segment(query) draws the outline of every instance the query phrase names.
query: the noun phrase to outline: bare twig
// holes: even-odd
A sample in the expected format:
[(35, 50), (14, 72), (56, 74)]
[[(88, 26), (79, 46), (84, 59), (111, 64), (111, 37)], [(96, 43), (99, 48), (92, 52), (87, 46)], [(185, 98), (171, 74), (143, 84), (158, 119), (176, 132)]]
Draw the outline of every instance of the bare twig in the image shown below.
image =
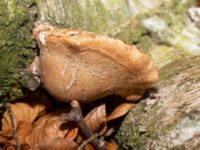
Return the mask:
[(21, 150), (21, 148), (18, 135), (17, 136), (16, 126), (14, 120), (14, 116), (11, 109), (9, 102), (8, 104), (6, 104), (8, 115), (10, 119), (12, 128), (12, 135), (14, 138), (16, 142), (16, 146), (17, 150)]
[(105, 144), (104, 140), (99, 139), (98, 140), (96, 136), (94, 136), (92, 132), (86, 123), (82, 115), (81, 106), (80, 108), (79, 102), (74, 100), (70, 103), (72, 108), (71, 112), (68, 114), (63, 114), (61, 117), (62, 120), (69, 121), (76, 121), (81, 131), (85, 136), (88, 140), (89, 139), (91, 138), (92, 139), (88, 141), (98, 150), (105, 150)]
[(99, 135), (96, 133), (94, 134), (89, 138), (88, 139), (83, 141), (77, 149), (78, 150), (82, 150), (85, 146), (91, 142), (92, 142), (92, 140), (96, 139)]

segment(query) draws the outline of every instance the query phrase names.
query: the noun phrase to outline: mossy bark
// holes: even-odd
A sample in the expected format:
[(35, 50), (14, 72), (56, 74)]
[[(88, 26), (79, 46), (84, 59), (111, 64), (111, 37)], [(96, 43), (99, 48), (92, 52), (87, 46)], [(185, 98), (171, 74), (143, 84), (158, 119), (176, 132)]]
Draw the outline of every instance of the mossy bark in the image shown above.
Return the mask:
[(194, 149), (198, 149), (200, 144), (199, 136), (200, 130), (200, 90), (200, 57), (192, 57), (194, 58), (181, 59), (172, 63), (161, 69), (160, 73), (161, 77), (159, 82), (155, 85), (158, 91), (153, 90), (154, 96), (150, 96), (143, 100), (132, 109), (126, 117), (121, 126), (116, 136), (118, 142), (122, 149), (136, 149), (152, 149), (156, 150), (181, 149), (181, 150), (186, 149), (190, 150)]
[(22, 95), (22, 89), (19, 83), (22, 78), (22, 74), (20, 73), (26, 66), (31, 60), (34, 54), (32, 50), (35, 46), (35, 42), (34, 44), (31, 37), (31, 30), (33, 22), (35, 19), (34, 0), (27, 0), (23, 1), (19, 0), (1, 0), (0, 3), (0, 92), (1, 106), (6, 102)]
[(133, 33), (135, 22), (135, 16), (139, 14), (147, 12), (162, 4), (163, 3), (170, 0), (152, 0), (151, 2), (147, 0), (107, 0), (65, 0), (50, 0), (52, 1), (44, 0), (36, 0), (39, 12), (39, 19), (44, 19), (52, 24), (70, 28), (79, 28), (90, 31), (111, 36), (112, 37), (118, 38), (128, 43), (133, 43), (134, 31)]

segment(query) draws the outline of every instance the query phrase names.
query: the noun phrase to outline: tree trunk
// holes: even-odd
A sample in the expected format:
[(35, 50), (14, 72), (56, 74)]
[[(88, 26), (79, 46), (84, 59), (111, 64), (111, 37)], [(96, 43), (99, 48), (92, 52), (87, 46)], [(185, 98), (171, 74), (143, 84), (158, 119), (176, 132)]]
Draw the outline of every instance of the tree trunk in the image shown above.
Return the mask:
[(181, 150), (186, 149), (190, 150), (194, 149), (198, 149), (200, 145), (200, 135), (199, 137), (200, 129), (200, 62), (200, 57), (193, 57), (195, 58), (181, 59), (172, 63), (161, 69), (160, 74), (160, 81), (156, 84), (156, 88), (151, 93), (151, 95), (144, 99), (132, 109), (126, 117), (121, 126), (116, 136), (118, 142), (122, 149), (143, 149), (150, 150), (148, 149), (159, 150), (179, 149)]
[(31, 37), (32, 35), (31, 30), (33, 23), (35, 19), (36, 12), (36, 8), (34, 4), (34, 0), (28, 0), (24, 1), (18, 0), (1, 0), (0, 3), (0, 98), (1, 100), (0, 107), (4, 106), (4, 103), (23, 95), (22, 88), (20, 81), (24, 80), (22, 71), (26, 66), (26, 65), (30, 63), (34, 55), (32, 49), (36, 46)]

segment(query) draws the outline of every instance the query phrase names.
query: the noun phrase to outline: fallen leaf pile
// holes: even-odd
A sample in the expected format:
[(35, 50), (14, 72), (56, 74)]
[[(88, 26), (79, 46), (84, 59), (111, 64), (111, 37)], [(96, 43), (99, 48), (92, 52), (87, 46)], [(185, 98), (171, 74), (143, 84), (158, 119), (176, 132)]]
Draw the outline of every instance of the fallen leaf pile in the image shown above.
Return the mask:
[[(37, 92), (28, 96), (27, 98), (21, 99), (9, 105), (7, 110), (5, 111), (1, 120), (2, 125), (2, 129), (0, 132), (0, 148), (7, 150), (13, 150), (17, 149), (28, 150), (28, 149), (35, 150), (74, 150), (78, 149), (91, 150), (96, 150), (88, 141), (83, 135), (80, 131), (76, 123), (71, 121), (67, 122), (62, 120), (61, 117), (63, 115), (67, 115), (70, 111), (70, 107), (66, 106), (69, 104), (59, 105), (54, 107), (47, 97), (43, 94)], [(86, 123), (93, 132), (93, 133), (99, 137), (107, 137), (111, 135), (113, 131), (113, 127), (108, 125), (109, 121), (113, 120), (120, 117), (124, 115), (132, 108), (133, 104), (124, 102), (126, 103), (120, 103), (113, 109), (107, 115), (106, 103), (102, 103), (98, 105), (87, 111), (88, 112), (84, 115), (84, 119)], [(106, 149), (111, 150), (116, 150), (117, 148), (116, 144), (110, 141), (106, 141)]]

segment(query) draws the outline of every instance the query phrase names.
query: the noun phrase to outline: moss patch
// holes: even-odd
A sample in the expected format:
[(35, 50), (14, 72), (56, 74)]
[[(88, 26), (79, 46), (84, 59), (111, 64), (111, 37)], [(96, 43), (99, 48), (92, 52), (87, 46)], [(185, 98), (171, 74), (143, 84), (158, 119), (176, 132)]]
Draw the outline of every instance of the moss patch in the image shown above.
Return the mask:
[(198, 40), (193, 40), (199, 37), (200, 31), (196, 28), (194, 29), (186, 24), (185, 19), (186, 11), (190, 6), (195, 4), (195, 1), (188, 1), (190, 0), (180, 1), (175, 0), (164, 3), (159, 7), (147, 13), (136, 15), (136, 23), (133, 35), (133, 43), (137, 45), (140, 48), (145, 50), (154, 60), (159, 67), (160, 68), (175, 60), (176, 60), (184, 56), (193, 56), (200, 52), (198, 49), (199, 44)]
[(35, 45), (32, 40), (31, 35), (31, 30), (33, 22), (35, 19), (35, 15), (33, 10), (34, 8), (34, 0), (23, 0), (25, 1), (17, 0), (1, 0), (0, 3), (0, 54), (1, 52), (0, 59), (0, 97), (11, 100), (22, 95), (22, 90), (20, 84), (20, 80), (22, 76), (20, 72), (26, 67), (26, 65), (32, 61), (33, 53), (32, 49), (36, 46)]
[(39, 10), (39, 18), (45, 18), (46, 21), (54, 25), (71, 28), (79, 28), (101, 34), (108, 35), (112, 37), (118, 38), (128, 43), (132, 43), (133, 38), (133, 22), (132, 22), (126, 1), (111, 1), (105, 2), (101, 0), (78, 0), (74, 1), (70, 0), (59, 1), (55, 0), (47, 1), (49, 0), (36, 0)]
[(189, 143), (193, 143), (190, 145), (199, 144), (195, 139), (199, 132), (199, 98), (200, 81), (199, 68), (200, 57), (194, 57), (192, 58), (184, 58), (170, 64), (169, 64), (160, 71), (161, 77), (160, 81), (157, 84), (158, 90), (156, 94), (156, 98), (152, 98), (148, 97), (144, 100), (140, 101), (129, 113), (126, 117), (117, 133), (116, 138), (119, 144), (121, 149), (144, 149), (148, 144), (150, 149), (175, 149), (179, 147), (188, 147)]

